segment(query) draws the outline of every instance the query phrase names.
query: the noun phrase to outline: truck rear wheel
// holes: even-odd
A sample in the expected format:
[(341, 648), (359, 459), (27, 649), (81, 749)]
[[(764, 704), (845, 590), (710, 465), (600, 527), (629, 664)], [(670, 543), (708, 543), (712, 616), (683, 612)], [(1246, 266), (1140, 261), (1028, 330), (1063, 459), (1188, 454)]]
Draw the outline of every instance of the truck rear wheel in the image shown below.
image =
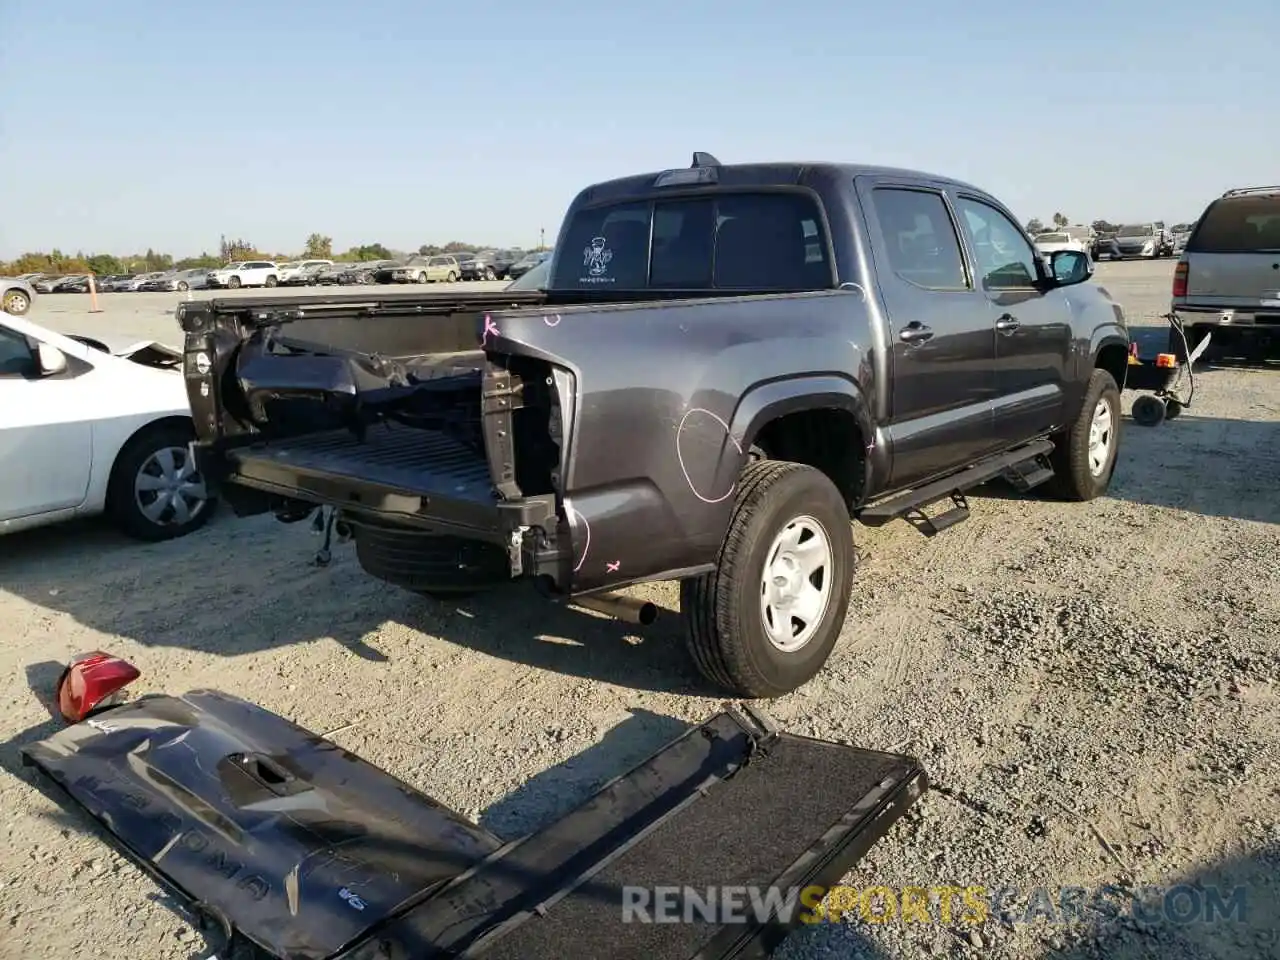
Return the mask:
[(821, 472), (803, 464), (767, 460), (748, 463), (741, 477), (729, 526), (713, 572), (681, 583), (681, 609), (686, 622), (688, 648), (700, 672), (711, 681), (743, 698), (774, 698), (790, 692), (812, 679), (828, 660), (846, 616), (856, 561), (847, 506), (836, 486)]
[(1112, 478), (1119, 448), (1121, 424), (1120, 393), (1112, 374), (1098, 367), (1093, 372), (1087, 387), (1083, 403), (1076, 418), (1066, 431), (1054, 437), (1055, 448), (1050, 457), (1055, 473), (1049, 489), (1061, 499), (1076, 501), (1089, 501), (1105, 493)]
[(398, 587), (427, 596), (456, 598), (489, 589), (511, 579), (505, 551), (493, 544), (466, 539), (356, 521), (352, 524), (357, 560), (368, 574)]

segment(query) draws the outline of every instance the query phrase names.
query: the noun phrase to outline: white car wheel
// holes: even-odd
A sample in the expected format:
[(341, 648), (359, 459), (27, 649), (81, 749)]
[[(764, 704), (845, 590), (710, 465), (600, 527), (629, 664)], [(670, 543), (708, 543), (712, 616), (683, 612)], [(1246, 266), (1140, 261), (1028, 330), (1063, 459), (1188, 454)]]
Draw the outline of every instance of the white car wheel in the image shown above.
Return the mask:
[(212, 514), (215, 504), (196, 468), (188, 446), (193, 437), (191, 428), (173, 420), (146, 428), (129, 441), (118, 457), (112, 473), (107, 505), (108, 513), (128, 536), (145, 541), (162, 541), (184, 536), (203, 526)]
[(31, 300), (24, 290), (12, 289), (3, 294), (3, 310), (11, 315), (18, 316), (24, 315), (29, 311)]

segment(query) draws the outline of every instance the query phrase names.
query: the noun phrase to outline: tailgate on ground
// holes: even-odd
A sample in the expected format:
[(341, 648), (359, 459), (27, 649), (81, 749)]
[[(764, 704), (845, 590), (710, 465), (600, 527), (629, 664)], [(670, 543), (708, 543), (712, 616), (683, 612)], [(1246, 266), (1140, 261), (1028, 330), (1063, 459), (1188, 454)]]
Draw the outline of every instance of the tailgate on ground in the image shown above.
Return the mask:
[(664, 898), (655, 888), (756, 888), (761, 895), (835, 884), (926, 790), (926, 775), (913, 759), (780, 733), (760, 710), (732, 708), (695, 727), (547, 828), (505, 846), (499, 839), (350, 753), (252, 704), (217, 692), (197, 691), (182, 697), (150, 697), (106, 711), (24, 749), (25, 758), (51, 777), (138, 862), (237, 938), (280, 960), (420, 960), (458, 956), (496, 960), (564, 960), (571, 957), (670, 959), (743, 957), (771, 949), (800, 918), (800, 910), (716, 917), (695, 909), (688, 922), (648, 922)]

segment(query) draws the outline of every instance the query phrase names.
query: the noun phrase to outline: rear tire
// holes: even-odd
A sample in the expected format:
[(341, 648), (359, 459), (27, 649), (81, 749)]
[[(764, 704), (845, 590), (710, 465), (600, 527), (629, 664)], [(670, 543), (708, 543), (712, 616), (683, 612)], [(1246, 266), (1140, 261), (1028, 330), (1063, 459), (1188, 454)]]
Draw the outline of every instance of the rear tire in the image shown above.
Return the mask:
[(1061, 499), (1081, 502), (1091, 500), (1105, 493), (1113, 475), (1119, 447), (1121, 418), (1119, 390), (1112, 375), (1104, 369), (1098, 368), (1092, 372), (1081, 408), (1074, 422), (1066, 431), (1054, 437), (1055, 448), (1050, 458), (1056, 474), (1048, 488)]
[(416, 282), (419, 284), (427, 284), (427, 274), (424, 272), (419, 272), (416, 278)]
[(239, 289), (242, 285), (239, 277), (233, 275), (228, 282), (228, 287), (232, 289)]
[(426, 596), (458, 598), (492, 588), (510, 580), (510, 569), (505, 551), (494, 544), (362, 522), (352, 523), (357, 560), (369, 575), (406, 590)]
[(269, 288), (275, 288), (278, 284), (278, 278), (273, 275), (269, 275), (265, 281), (265, 286)]
[[(713, 572), (681, 582), (681, 610), (686, 622), (688, 649), (699, 671), (710, 681), (743, 698), (773, 698), (793, 691), (814, 677), (828, 661), (845, 620), (856, 561), (847, 506), (837, 487), (821, 472), (802, 463), (761, 461), (748, 464), (742, 472), (729, 526)], [(794, 597), (789, 610), (773, 602), (775, 586)], [(773, 638), (792, 636), (798, 618), (805, 626), (790, 644)], [(811, 557), (820, 559), (824, 568), (804, 574)], [(815, 601), (810, 608), (791, 591), (798, 591)], [(807, 591), (811, 586), (822, 599)], [(775, 624), (772, 637), (767, 623)], [(799, 614), (812, 611), (808, 619)]]
[(446, 278), (446, 282), (451, 284), (457, 282), (457, 275), (453, 272), (449, 272)]

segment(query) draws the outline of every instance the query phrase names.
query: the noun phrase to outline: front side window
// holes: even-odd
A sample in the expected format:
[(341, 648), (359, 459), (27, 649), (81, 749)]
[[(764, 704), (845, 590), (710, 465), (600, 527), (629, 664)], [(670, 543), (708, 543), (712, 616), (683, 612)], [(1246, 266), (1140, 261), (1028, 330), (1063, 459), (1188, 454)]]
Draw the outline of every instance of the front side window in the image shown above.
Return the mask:
[(37, 368), (33, 351), (25, 337), (9, 329), (0, 328), (0, 377), (31, 377), (36, 375)]

